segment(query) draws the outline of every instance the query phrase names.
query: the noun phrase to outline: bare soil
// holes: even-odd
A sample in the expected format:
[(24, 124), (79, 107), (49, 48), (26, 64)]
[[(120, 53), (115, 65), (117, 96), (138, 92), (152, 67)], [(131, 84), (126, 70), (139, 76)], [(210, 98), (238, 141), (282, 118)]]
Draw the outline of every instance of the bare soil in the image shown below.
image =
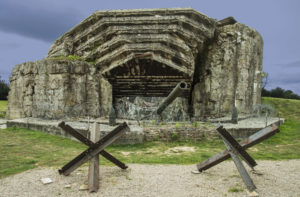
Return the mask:
[[(99, 196), (103, 197), (107, 196), (154, 197), (195, 197), (248, 196), (246, 188), (241, 179), (232, 161), (226, 161), (200, 174), (194, 174), (190, 172), (196, 170), (196, 165), (149, 165), (131, 164), (127, 170), (122, 170), (116, 167), (100, 166), (100, 190), (96, 193), (88, 193), (88, 191), (79, 191), (80, 186), (87, 183), (87, 167), (83, 167), (75, 171), (69, 176), (62, 176), (58, 174), (57, 169), (51, 168), (40, 168), (31, 170), (2, 179), (0, 179), (0, 197), (21, 196), (83, 196)], [(257, 161), (259, 165), (255, 167), (256, 171), (254, 172), (247, 168), (253, 180), (257, 187), (257, 192), (259, 196), (278, 197), (300, 197), (300, 160), (288, 160), (284, 161)], [(52, 179), (53, 183), (43, 185), (40, 179), (48, 177)]]

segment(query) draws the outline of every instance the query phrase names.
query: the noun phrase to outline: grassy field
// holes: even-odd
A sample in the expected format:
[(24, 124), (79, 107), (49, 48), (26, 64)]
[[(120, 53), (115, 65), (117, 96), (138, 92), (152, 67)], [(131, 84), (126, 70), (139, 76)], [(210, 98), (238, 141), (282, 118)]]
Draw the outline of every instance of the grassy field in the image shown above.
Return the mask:
[[(85, 149), (87, 147), (80, 143), (52, 135), (41, 132), (28, 130), (23, 128), (17, 128), (13, 127), (8, 129), (0, 130), (0, 178), (40, 166), (51, 166), (58, 167), (63, 165)], [(169, 164), (196, 164), (206, 159), (215, 154), (224, 148), (222, 141), (217, 139), (211, 140), (206, 139), (198, 142), (151, 142), (134, 145), (114, 145), (107, 148), (106, 150), (126, 163)], [(265, 141), (249, 149), (249, 153), (256, 159), (267, 159), (271, 160), (292, 159), (300, 159), (300, 101), (292, 100), (269, 98), (263, 98), (263, 102), (271, 105), (275, 108), (280, 111), (281, 117), (286, 118), (286, 123), (280, 127), (280, 133)], [(109, 162), (101, 157), (101, 164), (107, 165), (111, 165)]]
[(288, 99), (275, 98), (267, 97), (263, 97), (262, 99), (262, 103), (270, 105), (280, 112), (280, 116), (281, 116), (289, 120), (296, 120), (300, 121), (300, 100)]
[(7, 101), (0, 101), (0, 118), (4, 118), (6, 113), (7, 107)]

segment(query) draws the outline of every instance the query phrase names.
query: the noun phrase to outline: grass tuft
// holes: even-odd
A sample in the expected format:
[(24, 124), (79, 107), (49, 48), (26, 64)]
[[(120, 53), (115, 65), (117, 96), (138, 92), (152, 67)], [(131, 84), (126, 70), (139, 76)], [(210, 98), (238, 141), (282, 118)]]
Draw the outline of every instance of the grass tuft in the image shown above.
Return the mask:
[(230, 187), (228, 190), (229, 193), (241, 192), (244, 190), (240, 188)]

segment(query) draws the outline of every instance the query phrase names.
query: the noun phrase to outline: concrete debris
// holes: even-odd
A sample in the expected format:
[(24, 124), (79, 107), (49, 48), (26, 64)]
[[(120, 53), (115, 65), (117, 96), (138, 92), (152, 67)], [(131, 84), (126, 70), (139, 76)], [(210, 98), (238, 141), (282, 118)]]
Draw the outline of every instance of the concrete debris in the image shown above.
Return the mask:
[(52, 179), (48, 178), (42, 178), (41, 181), (44, 185), (49, 184), (53, 182)]
[(71, 188), (71, 185), (69, 184), (67, 185), (65, 185), (64, 188)]
[(258, 197), (259, 196), (257, 192), (255, 191), (253, 191), (251, 192), (247, 190), (247, 193), (249, 197)]
[(88, 185), (84, 184), (82, 184), (79, 189), (81, 191), (89, 190), (88, 189)]

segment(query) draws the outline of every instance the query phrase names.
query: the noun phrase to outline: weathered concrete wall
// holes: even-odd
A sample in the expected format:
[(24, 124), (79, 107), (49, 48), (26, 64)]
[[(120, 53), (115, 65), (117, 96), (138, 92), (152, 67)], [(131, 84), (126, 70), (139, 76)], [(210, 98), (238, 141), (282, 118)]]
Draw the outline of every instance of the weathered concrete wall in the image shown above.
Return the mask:
[(177, 67), (188, 74), (192, 75), (194, 70), (194, 56), (199, 52), (203, 50), (205, 40), (213, 37), (215, 28), (216, 20), (205, 15), (190, 8), (175, 8), (173, 9), (148, 9), (126, 10), (97, 11), (55, 41), (49, 51), (47, 57), (55, 57), (72, 55), (76, 55), (92, 61), (103, 70), (111, 66), (115, 66), (121, 62), (128, 61), (133, 54), (142, 54), (146, 52), (153, 52), (153, 55), (161, 60), (168, 66), (173, 67)]
[[(181, 81), (192, 82), (195, 66), (195, 58), (197, 54), (202, 52), (205, 47), (206, 40), (213, 38), (216, 24), (216, 20), (205, 15), (190, 8), (175, 8), (173, 9), (148, 9), (97, 11), (55, 41), (48, 52), (47, 57), (74, 56), (78, 56), (87, 61), (93, 62), (96, 68), (100, 70), (102, 75), (113, 85), (113, 92), (114, 98), (118, 98), (130, 96), (143, 96), (164, 97)], [(158, 84), (157, 79), (161, 79)]]
[(73, 117), (91, 116), (96, 117), (109, 114), (107, 109), (100, 112), (100, 105), (109, 102), (109, 98), (111, 97), (111, 89), (107, 82), (103, 81), (101, 76), (93, 66), (83, 61), (73, 61), (64, 59), (54, 60), (49, 60), (44, 60), (33, 62), (29, 62), (18, 65), (14, 68), (10, 81), (11, 90), (9, 94), (7, 116), (8, 119), (13, 119), (25, 117), (35, 117), (51, 119), (55, 119)]
[[(159, 118), (153, 114), (157, 109), (158, 105), (166, 98), (162, 97), (139, 97), (131, 98), (125, 97), (117, 100), (116, 107), (116, 111), (117, 117), (122, 119), (143, 120), (154, 120)], [(185, 121), (189, 120), (188, 109), (188, 99), (180, 97), (177, 97), (161, 114), (163, 121)]]
[(111, 107), (113, 102), (112, 99), (112, 86), (105, 78), (101, 77), (100, 82), (100, 112), (101, 116), (108, 116)]
[(199, 67), (198, 73), (199, 77), (199, 82), (195, 85), (193, 93), (193, 101), (195, 117), (200, 117), (207, 116), (214, 117), (223, 116), (231, 112), (235, 103), (240, 113), (241, 112), (248, 113), (258, 104), (260, 104), (262, 72), (262, 58), (263, 42), (259, 33), (245, 25), (236, 22), (235, 24), (218, 27), (215, 34), (215, 39), (207, 44), (207, 53), (203, 55), (199, 58), (203, 58), (197, 66)]

